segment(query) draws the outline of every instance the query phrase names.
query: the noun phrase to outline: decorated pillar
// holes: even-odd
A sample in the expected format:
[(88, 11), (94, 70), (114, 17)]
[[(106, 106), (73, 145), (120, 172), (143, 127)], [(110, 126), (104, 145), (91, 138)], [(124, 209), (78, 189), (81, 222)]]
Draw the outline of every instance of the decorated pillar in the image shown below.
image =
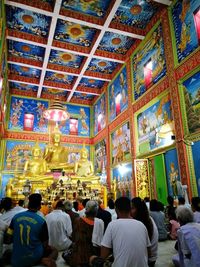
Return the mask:
[(189, 195), (191, 198), (192, 194), (190, 184), (190, 177), (188, 165), (186, 146), (184, 142), (184, 136), (182, 119), (180, 106), (180, 102), (178, 90), (178, 85), (176, 80), (174, 60), (173, 50), (172, 43), (172, 39), (170, 30), (170, 26), (168, 14), (167, 9), (163, 15), (163, 28), (165, 47), (165, 51), (167, 66), (168, 79), (170, 88), (170, 92), (172, 105), (172, 111), (174, 120), (175, 128), (175, 133), (176, 145), (178, 156), (182, 184), (186, 184), (188, 187)]

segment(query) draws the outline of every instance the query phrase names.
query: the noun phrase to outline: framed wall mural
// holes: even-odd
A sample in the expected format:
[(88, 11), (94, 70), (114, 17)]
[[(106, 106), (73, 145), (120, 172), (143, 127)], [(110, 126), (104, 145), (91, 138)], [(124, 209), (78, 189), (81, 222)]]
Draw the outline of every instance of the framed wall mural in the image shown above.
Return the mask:
[(105, 128), (106, 124), (106, 101), (105, 94), (103, 94), (98, 100), (94, 106), (94, 135), (95, 135), (99, 132)]
[(118, 115), (126, 109), (127, 109), (128, 105), (128, 91), (127, 78), (127, 74), (126, 65), (109, 86), (109, 118), (110, 122), (114, 120)]
[(166, 67), (164, 47), (164, 43), (162, 29), (160, 23), (150, 34), (147, 42), (143, 45), (139, 46), (139, 48), (132, 58), (132, 70), (133, 90), (133, 94), (134, 100), (136, 100), (145, 93), (148, 88), (157, 83), (160, 79), (166, 75)]
[(19, 97), (11, 96), (10, 112), (8, 126), (9, 131), (10, 130), (22, 131), (31, 131), (35, 132), (46, 133), (47, 131), (47, 122), (44, 117), (43, 115), (44, 109), (45, 111), (48, 107), (48, 102), (46, 101)]
[[(14, 172), (20, 172), (24, 170), (24, 166), (26, 161), (30, 159), (32, 155), (32, 148), (35, 144), (35, 142), (24, 141), (8, 140), (6, 142), (5, 152), (4, 169), (5, 171)], [(44, 151), (45, 145), (45, 143), (41, 143), (39, 144), (42, 150)]]
[(198, 71), (189, 78), (182, 82), (182, 84), (179, 89), (182, 101), (181, 102), (183, 118), (185, 131), (185, 134), (190, 134), (195, 133), (200, 131), (200, 71)]
[(172, 149), (172, 150), (167, 151), (164, 156), (165, 160), (165, 164), (167, 180), (168, 190), (168, 194), (174, 197), (183, 196), (183, 191), (182, 184), (180, 179), (180, 175), (178, 161), (177, 153), (176, 149)]
[(126, 163), (128, 164), (123, 164), (112, 169), (112, 186), (113, 190), (115, 193), (115, 198), (117, 198), (121, 196), (126, 196), (130, 198), (130, 200), (133, 196), (132, 192), (133, 188), (132, 168), (132, 163)]
[(101, 175), (104, 170), (105, 172), (105, 169), (107, 165), (106, 143), (106, 140), (104, 139), (99, 142), (100, 143), (95, 144), (94, 149), (94, 165), (95, 173)]
[(196, 182), (198, 191), (198, 196), (200, 196), (200, 170), (199, 166), (200, 160), (200, 152), (199, 154), (200, 148), (200, 141), (197, 142), (196, 141), (192, 147), (193, 160), (195, 173), (196, 178)]
[(89, 137), (90, 135), (90, 107), (66, 104), (68, 105), (65, 106), (67, 111), (70, 113), (70, 118), (66, 121), (60, 123), (60, 130), (62, 133), (63, 134), (68, 135), (72, 135)]
[(4, 198), (6, 195), (6, 191), (8, 192), (9, 190), (11, 194), (12, 187), (11, 183), (8, 182), (14, 178), (14, 175), (12, 174), (2, 174), (2, 181), (0, 189), (0, 199)]
[[(80, 151), (83, 147), (82, 145), (70, 144), (62, 144), (68, 148), (68, 158), (67, 162), (70, 164), (74, 164), (76, 161), (80, 160)], [(90, 159), (90, 146), (85, 146), (86, 150), (87, 148), (88, 154), (88, 159)]]
[(136, 138), (137, 142), (137, 154), (142, 154), (147, 153), (159, 148), (171, 145), (174, 142), (171, 137), (174, 133), (174, 124), (172, 116), (171, 106), (171, 102), (169, 93), (165, 93), (163, 94), (153, 100), (149, 104), (145, 106), (139, 111), (135, 115), (135, 122), (137, 126)]
[(175, 2), (175, 3), (172, 7), (171, 12), (173, 27), (173, 29), (175, 36), (176, 63), (179, 63), (195, 50), (200, 44), (200, 2), (195, 0), (185, 1), (179, 0)]
[(127, 161), (131, 159), (131, 152), (130, 133), (130, 126), (129, 122), (127, 122), (121, 126), (111, 134), (111, 161), (113, 165), (116, 165), (122, 162), (123, 162)]

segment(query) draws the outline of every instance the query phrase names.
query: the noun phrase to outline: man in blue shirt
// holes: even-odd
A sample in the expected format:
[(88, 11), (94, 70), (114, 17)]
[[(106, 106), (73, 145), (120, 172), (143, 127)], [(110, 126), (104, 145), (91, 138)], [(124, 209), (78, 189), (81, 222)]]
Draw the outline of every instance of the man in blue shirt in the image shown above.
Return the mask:
[[(42, 198), (40, 194), (35, 194), (29, 195), (29, 201), (28, 210), (24, 212), (19, 213), (14, 216), (9, 227), (7, 231), (7, 236), (13, 239), (13, 248), (11, 262), (13, 267), (29, 267), (41, 263), (42, 258), (45, 257), (45, 251), (47, 247), (48, 243), (48, 231), (46, 221), (41, 216), (36, 213), (41, 207), (41, 202)], [(48, 263), (44, 265), (49, 265)]]

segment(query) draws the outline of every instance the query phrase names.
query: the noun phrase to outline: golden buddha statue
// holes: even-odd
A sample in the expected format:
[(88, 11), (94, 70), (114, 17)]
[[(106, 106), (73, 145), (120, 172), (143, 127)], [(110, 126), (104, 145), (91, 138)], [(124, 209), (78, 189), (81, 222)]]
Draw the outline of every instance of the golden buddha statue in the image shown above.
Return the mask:
[(53, 176), (47, 173), (47, 171), (48, 173), (46, 160), (42, 158), (42, 151), (37, 141), (36, 143), (32, 149), (32, 158), (26, 161), (25, 163), (24, 170), (23, 174), (21, 178), (29, 179), (31, 181), (39, 181), (48, 180), (46, 179), (52, 180), (53, 178)]
[(93, 163), (89, 160), (88, 159), (88, 152), (86, 148), (85, 147), (85, 143), (80, 151), (80, 159), (75, 163), (74, 170), (75, 175), (73, 177), (72, 175), (72, 180), (75, 179), (77, 179), (81, 181), (90, 182), (94, 181), (99, 182), (100, 177), (96, 176), (95, 177)]
[(68, 160), (68, 152), (66, 147), (64, 147), (60, 144), (61, 140), (61, 133), (58, 128), (58, 126), (56, 126), (51, 136), (52, 144), (50, 144), (45, 148), (44, 157), (43, 157), (46, 161), (50, 170), (56, 169), (60, 169), (67, 170), (71, 168), (74, 168), (67, 162)]
[(17, 198), (19, 197), (23, 197), (23, 195), (18, 195), (17, 191), (18, 192), (23, 192), (23, 188), (27, 180), (29, 180), (32, 186), (32, 192), (35, 192), (35, 190), (45, 190), (47, 186), (48, 186), (53, 183), (53, 175), (49, 174), (47, 169), (47, 165), (46, 161), (42, 157), (42, 151), (38, 143), (39, 142), (36, 142), (32, 149), (32, 157), (26, 161), (24, 167), (23, 174), (19, 175), (17, 174), (14, 178), (12, 182), (13, 186), (12, 195), (13, 198), (15, 194)]

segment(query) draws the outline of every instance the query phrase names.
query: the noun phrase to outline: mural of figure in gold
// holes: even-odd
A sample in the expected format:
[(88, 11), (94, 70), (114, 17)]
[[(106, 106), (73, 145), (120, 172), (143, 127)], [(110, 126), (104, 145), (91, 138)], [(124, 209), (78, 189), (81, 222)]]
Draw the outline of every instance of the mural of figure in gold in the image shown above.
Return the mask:
[(171, 162), (170, 167), (170, 174), (169, 172), (170, 181), (172, 188), (173, 196), (175, 197), (179, 196), (183, 196), (183, 187), (181, 181), (179, 181), (178, 176), (178, 169), (175, 169), (175, 166), (173, 162)]

